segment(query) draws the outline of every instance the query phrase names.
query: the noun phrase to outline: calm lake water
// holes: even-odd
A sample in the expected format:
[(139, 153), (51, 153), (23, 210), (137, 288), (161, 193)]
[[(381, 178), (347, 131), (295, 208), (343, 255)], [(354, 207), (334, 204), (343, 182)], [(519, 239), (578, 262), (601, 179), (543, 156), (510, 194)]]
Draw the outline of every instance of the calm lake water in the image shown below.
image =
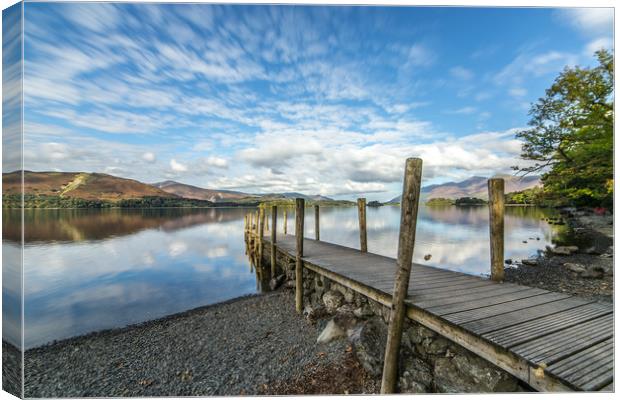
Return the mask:
[[(29, 348), (54, 340), (103, 329), (124, 326), (257, 292), (261, 289), (246, 257), (243, 236), (243, 217), (249, 209), (226, 209), (62, 210), (27, 210), (25, 216), (24, 286), (25, 322), (25, 347)], [(421, 207), (418, 221), (414, 261), (477, 275), (489, 273), (488, 212), (487, 207)], [(550, 211), (531, 207), (509, 207), (506, 211), (506, 258), (520, 259), (534, 255), (553, 241), (561, 227), (551, 226), (542, 220)], [(369, 251), (395, 258), (400, 214), (399, 207), (368, 208), (367, 214)], [(321, 210), (321, 240), (359, 248), (357, 209), (352, 208), (325, 208)], [(4, 275), (11, 274), (10, 260), (19, 259), (19, 212), (4, 210), (3, 215), (3, 240)], [(313, 211), (307, 208), (306, 237), (314, 237)], [(293, 211), (289, 210), (289, 231), (294, 231)], [(3, 301), (19, 301), (11, 298), (11, 287)], [(425, 254), (433, 255), (429, 261), (422, 260)], [(16, 335), (5, 330), (6, 336)]]

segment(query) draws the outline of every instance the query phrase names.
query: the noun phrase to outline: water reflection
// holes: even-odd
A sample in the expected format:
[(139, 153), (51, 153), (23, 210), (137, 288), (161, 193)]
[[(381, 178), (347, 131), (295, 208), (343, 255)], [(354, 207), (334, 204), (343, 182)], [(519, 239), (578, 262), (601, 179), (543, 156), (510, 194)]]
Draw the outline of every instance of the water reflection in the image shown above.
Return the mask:
[[(25, 285), (25, 346), (30, 347), (58, 339), (102, 329), (123, 326), (256, 292), (267, 286), (269, 276), (258, 274), (248, 258), (243, 237), (243, 217), (250, 209), (226, 209), (72, 210), (26, 210), (25, 217), (24, 281)], [(475, 274), (487, 274), (489, 269), (488, 230), (488, 210), (484, 207), (458, 208), (421, 208), (418, 223), (414, 261)], [(556, 227), (551, 227), (541, 220), (548, 211), (532, 208), (507, 208), (506, 213), (506, 257), (519, 259), (530, 256), (553, 240)], [(396, 252), (400, 211), (398, 207), (368, 208), (368, 250), (394, 258)], [(321, 210), (321, 240), (358, 248), (359, 237), (356, 208), (326, 208)], [(19, 212), (4, 210), (3, 255), (19, 254)], [(314, 238), (313, 210), (308, 208), (305, 235)], [(288, 233), (294, 233), (294, 211), (288, 209)], [(280, 207), (277, 230), (281, 231), (284, 210)], [(424, 254), (432, 254), (431, 260), (423, 261)]]

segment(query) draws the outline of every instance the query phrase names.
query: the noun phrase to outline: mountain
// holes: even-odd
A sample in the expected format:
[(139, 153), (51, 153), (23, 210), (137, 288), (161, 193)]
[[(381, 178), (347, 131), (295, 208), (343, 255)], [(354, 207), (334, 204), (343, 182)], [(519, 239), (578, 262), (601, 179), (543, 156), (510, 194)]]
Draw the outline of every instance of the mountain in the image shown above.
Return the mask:
[(282, 193), (278, 193), (258, 194), (254, 196), (260, 196), (263, 200), (270, 199), (289, 199), (302, 198), (306, 200), (319, 201), (334, 201), (333, 199), (325, 196), (319, 195), (305, 195), (301, 193), (295, 192), (286, 192)]
[[(487, 177), (475, 176), (459, 182), (448, 182), (441, 184), (430, 185), (421, 188), (421, 196), (424, 198), (443, 198), (456, 199), (462, 197), (474, 197), (484, 199), (488, 198)], [(502, 177), (505, 181), (505, 193), (520, 191), (542, 185), (539, 176), (533, 176), (519, 177), (511, 175), (496, 175), (496, 177)], [(400, 202), (402, 196), (397, 196), (389, 202)]]
[[(24, 171), (24, 194), (35, 195), (56, 196), (66, 198), (76, 198), (88, 200), (115, 201), (129, 199), (139, 199), (145, 197), (177, 198), (177, 196), (152, 186), (135, 180), (122, 178), (101, 173), (55, 172), (38, 172)], [(21, 191), (21, 174), (19, 170), (11, 173), (4, 173), (2, 177), (3, 195), (19, 195)]]
[(181, 197), (190, 199), (205, 200), (216, 202), (228, 202), (255, 197), (255, 195), (234, 191), (225, 190), (207, 189), (168, 180), (169, 181), (159, 182), (151, 185), (165, 192)]

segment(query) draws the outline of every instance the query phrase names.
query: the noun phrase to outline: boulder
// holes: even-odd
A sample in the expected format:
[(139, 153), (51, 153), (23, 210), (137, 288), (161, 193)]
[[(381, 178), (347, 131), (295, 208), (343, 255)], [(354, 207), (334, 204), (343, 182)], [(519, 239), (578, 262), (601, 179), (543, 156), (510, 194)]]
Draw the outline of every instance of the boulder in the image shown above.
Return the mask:
[(568, 270), (575, 273), (580, 274), (584, 273), (586, 270), (586, 269), (583, 265), (575, 263), (564, 263), (563, 266)]
[(349, 331), (349, 339), (353, 346), (356, 356), (363, 368), (373, 376), (377, 377), (381, 376), (383, 368), (383, 360), (385, 353), (385, 345), (387, 338), (387, 327), (380, 318), (375, 317), (361, 323)]
[(605, 273), (605, 269), (601, 266), (597, 265), (589, 265), (581, 275), (584, 278), (599, 278), (603, 277)]
[(435, 337), (437, 335), (433, 331), (421, 325), (417, 325), (408, 329), (405, 334), (411, 343), (418, 344), (422, 342), (422, 341), (426, 339)]
[(323, 294), (322, 299), (328, 313), (333, 313), (342, 305), (344, 301), (344, 297), (342, 293), (338, 291), (334, 290), (330, 290)]
[(504, 263), (510, 265), (514, 262), (513, 261), (512, 259), (507, 259), (503, 262), (506, 262)]
[(434, 379), (436, 391), (446, 393), (465, 393), (488, 392), (511, 392), (517, 389), (518, 381), (507, 373), (496, 368), (484, 360), (476, 356), (471, 356), (462, 354), (458, 354), (453, 358), (438, 358), (435, 363), (434, 368)]
[(332, 319), (327, 324), (317, 339), (317, 343), (327, 343), (335, 339), (346, 336), (346, 331), (338, 324)]
[(521, 264), (529, 266), (537, 266), (538, 264), (538, 260), (536, 259), (522, 259), (521, 262)]
[(550, 250), (552, 254), (559, 255), (563, 255), (567, 256), (572, 254), (578, 251), (580, 249), (576, 246), (556, 246), (555, 248), (551, 248)]
[(420, 358), (406, 357), (403, 362), (400, 369), (402, 373), (399, 378), (398, 384), (400, 393), (428, 393), (429, 389), (432, 385), (433, 377), (431, 367)]
[(360, 307), (356, 308), (353, 312), (354, 315), (358, 318), (366, 318), (370, 317), (374, 315), (372, 311), (368, 305), (363, 305)]
[(321, 317), (326, 314), (325, 308), (321, 306), (312, 306), (312, 304), (308, 303), (307, 303), (304, 309), (303, 314), (306, 318), (308, 321), (313, 322), (320, 318)]

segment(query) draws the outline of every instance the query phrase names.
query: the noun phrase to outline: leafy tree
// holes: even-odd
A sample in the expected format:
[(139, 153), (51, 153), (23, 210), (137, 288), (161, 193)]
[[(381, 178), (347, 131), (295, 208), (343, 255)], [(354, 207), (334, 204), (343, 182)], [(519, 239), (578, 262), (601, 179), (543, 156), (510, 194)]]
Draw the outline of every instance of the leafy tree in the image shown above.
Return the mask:
[(573, 203), (577, 205), (598, 205), (611, 206), (613, 194), (613, 135), (614, 103), (613, 82), (614, 64), (613, 55), (604, 49), (595, 53), (599, 64), (591, 68), (565, 68), (546, 92), (530, 109), (531, 118), (528, 129), (520, 132), (515, 136), (524, 140), (521, 158), (534, 161), (533, 165), (517, 169), (526, 174), (541, 171), (545, 192), (563, 203)]

